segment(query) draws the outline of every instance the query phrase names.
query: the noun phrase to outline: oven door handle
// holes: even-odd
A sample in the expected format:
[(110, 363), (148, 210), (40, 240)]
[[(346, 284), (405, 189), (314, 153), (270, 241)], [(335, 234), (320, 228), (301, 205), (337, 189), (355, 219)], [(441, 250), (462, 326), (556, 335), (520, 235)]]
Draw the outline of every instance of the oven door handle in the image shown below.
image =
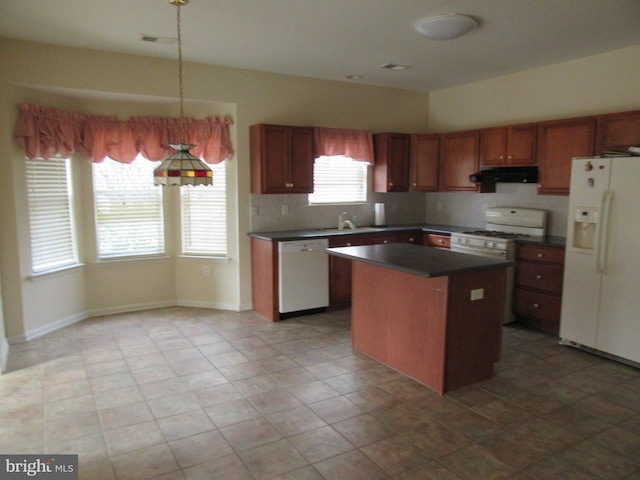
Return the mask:
[(488, 257), (496, 257), (506, 259), (507, 255), (507, 252), (502, 250), (495, 250), (485, 249), (474, 247), (470, 247), (462, 245), (456, 244), (452, 242), (451, 247), (451, 251), (455, 252)]

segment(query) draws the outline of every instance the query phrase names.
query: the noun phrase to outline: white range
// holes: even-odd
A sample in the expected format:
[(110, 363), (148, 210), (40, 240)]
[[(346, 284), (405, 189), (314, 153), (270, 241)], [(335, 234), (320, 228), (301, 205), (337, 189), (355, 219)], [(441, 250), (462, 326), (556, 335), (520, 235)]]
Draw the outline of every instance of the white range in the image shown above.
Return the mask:
[[(486, 225), (485, 229), (465, 232), (454, 232), (451, 236), (451, 251), (489, 257), (496, 257), (511, 261), (515, 260), (515, 240), (519, 238), (540, 238), (546, 235), (547, 212), (543, 210), (511, 207), (493, 207), (486, 209), (485, 214)], [(512, 311), (512, 301), (514, 278), (514, 267), (508, 267), (507, 289), (504, 324), (515, 321)]]

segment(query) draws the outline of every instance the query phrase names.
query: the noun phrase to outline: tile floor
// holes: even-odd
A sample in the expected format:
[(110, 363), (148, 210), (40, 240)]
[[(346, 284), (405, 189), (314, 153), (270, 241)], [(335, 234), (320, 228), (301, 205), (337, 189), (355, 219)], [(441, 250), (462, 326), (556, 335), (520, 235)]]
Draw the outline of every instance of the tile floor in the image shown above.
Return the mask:
[(253, 312), (234, 313), (205, 309), (171, 308), (89, 319), (27, 343), (11, 346), (8, 372), (0, 377), (0, 453), (78, 453), (81, 479), (241, 480), (246, 479), (414, 480), (553, 479), (640, 479), (640, 371), (559, 344), (551, 337), (512, 327), (504, 328), (504, 354), (494, 379), (439, 397), (433, 391), (350, 349), (349, 310), (303, 317), (272, 324)]

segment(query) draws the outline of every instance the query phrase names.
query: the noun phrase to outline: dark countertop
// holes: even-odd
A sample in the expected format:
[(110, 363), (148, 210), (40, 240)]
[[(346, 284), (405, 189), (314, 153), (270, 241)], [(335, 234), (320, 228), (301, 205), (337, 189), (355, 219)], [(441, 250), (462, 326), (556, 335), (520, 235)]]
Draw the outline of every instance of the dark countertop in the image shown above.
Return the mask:
[(425, 277), (431, 277), (446, 276), (461, 273), (514, 266), (516, 262), (506, 261), (500, 259), (464, 254), (436, 248), (426, 248), (417, 245), (397, 243), (398, 244), (386, 244), (346, 247), (332, 248), (326, 249), (329, 254), (351, 260), (361, 261), (367, 263)]
[[(421, 224), (397, 225), (382, 227), (361, 227), (355, 230), (348, 229), (340, 230), (333, 228), (264, 232), (250, 232), (249, 236), (265, 240), (279, 242), (300, 240), (316, 238), (326, 238), (334, 236), (393, 233), (411, 230), (421, 230), (425, 232), (438, 233), (448, 235), (454, 232), (460, 232), (476, 230), (477, 228), (472, 227), (432, 224)], [(533, 237), (529, 238), (520, 238), (515, 241), (518, 243), (527, 243), (537, 245), (564, 248), (566, 240), (565, 237), (555, 236), (548, 236), (540, 238)]]

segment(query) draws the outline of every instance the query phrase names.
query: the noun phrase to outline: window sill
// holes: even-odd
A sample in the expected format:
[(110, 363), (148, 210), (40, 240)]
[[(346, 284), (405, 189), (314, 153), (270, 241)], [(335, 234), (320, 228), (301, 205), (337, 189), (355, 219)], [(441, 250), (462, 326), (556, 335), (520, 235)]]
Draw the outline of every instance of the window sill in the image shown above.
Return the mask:
[(70, 274), (86, 265), (83, 263), (79, 263), (77, 264), (71, 265), (41, 272), (36, 273), (32, 273), (28, 278), (30, 281), (35, 282), (55, 277)]
[(214, 256), (194, 255), (190, 255), (184, 254), (177, 257), (179, 260), (191, 263), (229, 263), (231, 259), (226, 256)]
[(139, 256), (137, 257), (133, 256), (129, 257), (120, 257), (104, 259), (101, 259), (92, 264), (98, 267), (107, 267), (116, 265), (129, 264), (159, 263), (169, 261), (171, 257), (162, 255), (164, 256), (147, 256), (143, 257)]

